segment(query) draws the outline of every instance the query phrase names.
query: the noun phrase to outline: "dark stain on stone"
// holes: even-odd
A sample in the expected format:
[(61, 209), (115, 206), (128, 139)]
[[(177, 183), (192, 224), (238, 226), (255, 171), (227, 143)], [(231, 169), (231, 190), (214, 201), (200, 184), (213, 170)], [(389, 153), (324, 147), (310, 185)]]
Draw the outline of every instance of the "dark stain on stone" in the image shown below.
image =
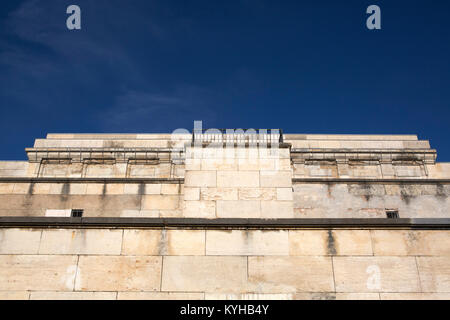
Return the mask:
[(440, 183), (439, 182), (436, 186), (436, 196), (439, 200), (444, 201), (446, 200), (447, 196), (446, 191), (445, 193), (444, 185)]
[(318, 293), (316, 294), (312, 294), (312, 300), (336, 300), (336, 295), (332, 293)]
[(102, 193), (102, 197), (103, 199), (106, 195), (106, 189), (107, 187), (105, 182), (103, 185)]
[(408, 206), (412, 198), (414, 198), (415, 197), (409, 194), (408, 193), (407, 189), (405, 185), (401, 184), (400, 187), (401, 188), (400, 192), (400, 196), (403, 202), (404, 201)]
[(68, 196), (70, 192), (70, 184), (68, 183), (64, 183), (61, 191), (61, 199), (62, 201), (66, 201), (68, 200)]
[(34, 191), (34, 186), (36, 185), (32, 182), (31, 181), (28, 191), (28, 195), (32, 195)]
[(328, 182), (327, 185), (327, 189), (328, 197), (331, 198), (335, 198), (332, 195), (332, 188), (333, 188), (335, 184), (333, 183)]
[(138, 189), (138, 194), (141, 195), (141, 196), (145, 194), (145, 187), (146, 187), (144, 183), (140, 183)]
[(365, 182), (364, 182), (359, 185), (359, 186), (362, 192), (363, 196), (363, 197), (366, 201), (370, 201), (371, 197), (372, 197), (371, 192), (371, 186)]
[(167, 247), (168, 241), (167, 236), (167, 232), (164, 228), (161, 232), (160, 239), (158, 246), (158, 255), (162, 256), (167, 254)]
[(328, 234), (327, 243), (328, 254), (332, 255), (336, 255), (337, 252), (335, 246), (335, 241), (334, 239), (332, 230), (328, 230)]

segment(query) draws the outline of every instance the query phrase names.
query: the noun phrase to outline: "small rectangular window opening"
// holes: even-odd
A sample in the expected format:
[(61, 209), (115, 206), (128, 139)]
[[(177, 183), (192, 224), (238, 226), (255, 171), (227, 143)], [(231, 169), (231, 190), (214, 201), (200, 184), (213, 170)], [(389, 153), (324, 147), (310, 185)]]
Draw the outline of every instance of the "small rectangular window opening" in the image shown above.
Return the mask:
[(72, 209), (71, 212), (71, 217), (82, 217), (83, 213), (83, 209)]
[(386, 212), (387, 218), (392, 219), (398, 219), (399, 217), (399, 215), (398, 210), (386, 210)]

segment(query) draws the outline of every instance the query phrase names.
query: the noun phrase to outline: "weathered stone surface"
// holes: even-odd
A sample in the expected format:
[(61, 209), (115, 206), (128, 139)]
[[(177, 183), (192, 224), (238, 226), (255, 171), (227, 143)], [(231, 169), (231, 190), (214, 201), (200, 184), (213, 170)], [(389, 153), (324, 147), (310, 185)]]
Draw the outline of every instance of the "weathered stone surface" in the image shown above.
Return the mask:
[(201, 230), (142, 230), (134, 229), (132, 230), (124, 230), (122, 250), (122, 255), (134, 255), (138, 256), (155, 255), (205, 255), (205, 231)]
[(217, 218), (256, 218), (260, 217), (260, 201), (252, 201), (217, 201)]
[(419, 292), (420, 288), (419, 279), (416, 264), (414, 257), (361, 257), (353, 256), (351, 257), (333, 257), (333, 261), (336, 291), (341, 292)]
[(209, 255), (288, 255), (288, 231), (246, 231), (238, 230), (220, 231), (208, 230), (206, 233), (206, 254)]
[(326, 255), (330, 254), (328, 248), (328, 232), (324, 230), (289, 230), (289, 254), (293, 256), (307, 256)]
[(41, 254), (85, 254), (108, 255), (116, 255), (120, 254), (122, 242), (122, 230), (96, 229), (78, 229), (74, 230), (58, 229), (42, 230), (42, 238), (40, 243), (39, 252)]
[(236, 188), (241, 187), (259, 187), (260, 175), (258, 171), (217, 171), (217, 187), (234, 187)]
[(292, 201), (261, 201), (261, 217), (264, 218), (291, 218), (294, 216), (293, 205)]
[(450, 256), (450, 244), (448, 240), (449, 235), (449, 231), (431, 230), (427, 231), (423, 230), (371, 230), (371, 232), (375, 255), (425, 255)]
[(450, 300), (450, 293), (380, 293), (380, 296), (381, 300)]
[(276, 189), (274, 188), (239, 188), (239, 199), (242, 200), (276, 200), (277, 196)]
[(145, 256), (150, 255), (162, 255), (164, 248), (164, 242), (165, 240), (161, 230), (149, 230), (132, 229), (128, 230), (124, 230), (123, 233), (122, 251), (122, 255), (134, 255), (138, 256), (143, 255)]
[(424, 292), (450, 292), (450, 257), (416, 257), (418, 269), (419, 271), (422, 290)]
[(27, 291), (0, 291), (0, 300), (29, 300), (30, 293)]
[(167, 238), (168, 240), (164, 252), (165, 255), (184, 255), (188, 256), (195, 255), (205, 255), (205, 230), (167, 230)]
[(201, 188), (201, 192), (200, 192), (202, 201), (203, 200), (238, 200), (238, 189), (234, 188), (225, 188), (221, 187), (219, 188)]
[(279, 187), (277, 188), (286, 187), (292, 187), (292, 175), (291, 171), (261, 171), (260, 181), (261, 185), (261, 187)]
[(117, 292), (65, 292), (43, 291), (30, 292), (30, 300), (116, 300)]
[(42, 290), (57, 291), (73, 291), (75, 278), (77, 267), (77, 256), (39, 255), (0, 255), (0, 287), (4, 291)]
[(237, 159), (231, 158), (220, 158), (216, 159), (202, 159), (201, 162), (201, 170), (208, 170), (227, 171), (238, 170), (238, 163)]
[(332, 236), (328, 236), (328, 247), (334, 246), (337, 255), (372, 255), (372, 249), (370, 231), (366, 230), (332, 230)]
[(175, 292), (118, 292), (117, 300), (203, 300), (205, 294), (201, 293)]
[(162, 184), (161, 189), (161, 194), (179, 194), (181, 190), (181, 188), (179, 184)]
[(37, 254), (39, 249), (39, 245), (42, 231), (37, 229), (0, 229), (0, 254)]
[(193, 292), (203, 292), (232, 293), (239, 292), (246, 286), (247, 272), (247, 258), (245, 257), (188, 256), (170, 256), (164, 257), (162, 283), (162, 291)]
[(146, 195), (142, 197), (142, 204), (141, 209), (146, 210), (173, 210), (179, 208), (180, 198), (178, 195)]
[(293, 192), (292, 188), (278, 188), (276, 189), (277, 193), (277, 200), (286, 201), (292, 201), (293, 199)]
[(188, 187), (216, 187), (216, 171), (186, 171), (185, 182), (185, 186)]
[(216, 202), (212, 201), (206, 201), (201, 200), (203, 201), (185, 201), (184, 203), (183, 216), (186, 217), (211, 218), (215, 218), (216, 216)]
[(200, 188), (195, 188), (185, 187), (184, 190), (184, 199), (187, 200), (200, 200)]
[(75, 291), (155, 291), (160, 289), (162, 258), (154, 256), (147, 256), (143, 257), (135, 256), (80, 256), (75, 284)]
[(254, 291), (260, 293), (271, 293), (275, 292), (280, 293), (311, 292), (327, 292), (334, 291), (333, 274), (331, 258), (327, 257), (276, 257), (258, 256), (258, 257), (248, 257), (248, 264), (249, 284)]
[(287, 293), (277, 293), (273, 294), (263, 293), (205, 293), (205, 300), (293, 300), (293, 294)]

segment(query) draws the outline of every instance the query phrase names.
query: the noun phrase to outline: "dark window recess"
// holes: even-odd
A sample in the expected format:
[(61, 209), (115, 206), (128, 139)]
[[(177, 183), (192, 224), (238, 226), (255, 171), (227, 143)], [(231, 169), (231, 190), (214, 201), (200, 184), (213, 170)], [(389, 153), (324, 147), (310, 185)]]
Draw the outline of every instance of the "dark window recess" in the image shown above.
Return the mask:
[(387, 218), (391, 219), (395, 219), (399, 218), (399, 214), (397, 210), (387, 210), (386, 212)]
[(83, 209), (72, 209), (71, 212), (71, 217), (82, 217), (83, 213)]

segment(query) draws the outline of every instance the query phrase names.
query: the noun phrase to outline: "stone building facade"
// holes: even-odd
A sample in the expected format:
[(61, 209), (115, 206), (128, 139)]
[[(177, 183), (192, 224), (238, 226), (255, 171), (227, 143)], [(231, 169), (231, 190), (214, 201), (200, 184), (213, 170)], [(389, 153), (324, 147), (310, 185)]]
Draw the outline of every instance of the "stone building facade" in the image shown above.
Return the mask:
[(36, 139), (34, 146), (26, 149), (28, 161), (0, 162), (0, 299), (326, 299), (450, 299), (450, 163), (436, 163), (436, 152), (429, 144), (413, 135), (333, 135), (267, 134), (247, 135), (203, 132), (199, 134), (51, 134), (45, 139)]

